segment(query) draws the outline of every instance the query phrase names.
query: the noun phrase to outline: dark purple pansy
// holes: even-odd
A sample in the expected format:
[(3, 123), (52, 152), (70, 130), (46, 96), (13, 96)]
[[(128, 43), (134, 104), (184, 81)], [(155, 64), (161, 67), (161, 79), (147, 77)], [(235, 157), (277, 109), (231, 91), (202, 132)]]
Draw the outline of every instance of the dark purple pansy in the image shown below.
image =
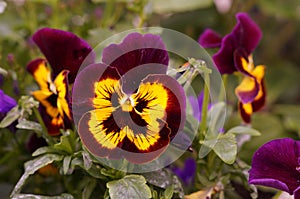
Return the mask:
[(132, 33), (125, 37), (123, 41), (119, 44), (111, 44), (103, 50), (103, 54), (102, 63), (94, 64), (88, 66), (78, 74), (73, 87), (73, 95), (72, 102), (73, 114), (75, 122), (78, 126), (78, 132), (85, 147), (94, 155), (98, 157), (106, 157), (114, 159), (119, 159), (124, 158), (133, 163), (143, 163), (150, 162), (161, 154), (178, 132), (182, 131), (185, 119), (185, 96), (184, 91), (177, 81), (166, 74), (169, 58), (165, 47), (159, 35)]
[(85, 41), (74, 34), (73, 33), (61, 30), (49, 28), (42, 28), (35, 33), (32, 38), (46, 58), (52, 68), (54, 76), (58, 75), (62, 70), (69, 70), (70, 72), (68, 77), (70, 83), (73, 83), (76, 75), (78, 71), (82, 64), (87, 65), (94, 62), (94, 56), (92, 52), (91, 54), (92, 49), (90, 45)]
[(287, 192), (292, 195), (294, 195), (294, 199), (299, 199), (300, 193), (300, 141), (296, 141), (292, 139), (288, 138), (283, 138), (270, 141), (259, 148), (255, 153), (253, 157), (251, 170), (249, 172), (249, 183), (251, 184), (262, 185), (271, 187)]
[(194, 179), (196, 171), (196, 161), (194, 159), (190, 158), (189, 158), (185, 160), (183, 168), (176, 167), (172, 168), (172, 170), (181, 180), (184, 184), (186, 186), (187, 186), (191, 185)]
[(238, 22), (231, 32), (222, 39), (221, 46), (219, 42), (220, 40), (218, 34), (211, 30), (207, 30), (200, 36), (198, 41), (202, 46), (207, 47), (221, 47), (217, 53), (213, 57), (214, 62), (221, 74), (230, 74), (236, 71), (246, 72), (235, 62), (235, 56), (241, 56), (247, 59), (248, 57), (257, 46), (262, 36), (262, 32), (256, 23), (245, 13), (238, 13), (236, 16)]
[(17, 103), (14, 99), (7, 95), (0, 89), (0, 120), (2, 120), (7, 113), (14, 107), (18, 104)]

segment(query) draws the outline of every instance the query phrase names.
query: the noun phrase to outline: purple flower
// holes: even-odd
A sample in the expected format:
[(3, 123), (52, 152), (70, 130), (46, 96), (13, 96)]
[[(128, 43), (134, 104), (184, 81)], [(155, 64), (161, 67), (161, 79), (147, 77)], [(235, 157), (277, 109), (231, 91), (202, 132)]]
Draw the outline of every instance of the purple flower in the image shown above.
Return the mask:
[(79, 69), (82, 64), (87, 65), (94, 62), (94, 56), (92, 52), (91, 54), (92, 49), (90, 45), (85, 41), (74, 34), (73, 33), (61, 30), (49, 28), (42, 28), (35, 33), (32, 38), (46, 58), (52, 68), (54, 77), (56, 76), (63, 70), (69, 70), (69, 74), (68, 78), (70, 83), (74, 82), (76, 75)]
[(17, 103), (14, 99), (7, 95), (0, 89), (0, 120), (2, 120), (7, 113), (14, 107), (18, 104)]
[(266, 94), (265, 92), (264, 81), (265, 66), (261, 65), (255, 67), (253, 62), (252, 53), (257, 46), (262, 36), (262, 32), (256, 23), (245, 13), (238, 13), (236, 16), (238, 22), (231, 32), (221, 39), (219, 35), (212, 30), (208, 29), (199, 37), (199, 43), (205, 47), (209, 48), (216, 47), (220, 47), (219, 51), (213, 55), (213, 61), (221, 74), (231, 74), (237, 71), (243, 74), (244, 78), (240, 84), (235, 90), (236, 94), (239, 99), (239, 108), (242, 118), (246, 123), (250, 123), (250, 116), (264, 106)]
[(185, 96), (184, 91), (177, 81), (166, 74), (169, 57), (164, 45), (160, 37), (152, 34), (147, 34), (131, 33), (119, 44), (111, 44), (103, 50), (103, 54), (102, 63), (90, 65), (79, 73), (73, 87), (73, 96), (72, 100), (74, 120), (78, 125), (78, 132), (85, 147), (94, 155), (100, 157), (107, 157), (115, 159), (125, 158), (129, 161), (135, 163), (141, 163), (150, 162), (161, 154), (166, 148), (175, 135), (182, 130), (185, 119)]
[(181, 179), (185, 186), (187, 186), (191, 185), (194, 179), (196, 171), (196, 161), (194, 159), (190, 158), (189, 158), (185, 160), (183, 168), (180, 168), (176, 167), (172, 168), (172, 171)]
[(292, 139), (288, 138), (273, 140), (265, 144), (256, 151), (253, 157), (251, 170), (248, 172), (250, 173), (249, 182), (251, 184), (262, 185), (271, 187), (287, 192), (292, 195), (294, 195), (295, 199), (300, 199), (300, 141), (296, 141)]

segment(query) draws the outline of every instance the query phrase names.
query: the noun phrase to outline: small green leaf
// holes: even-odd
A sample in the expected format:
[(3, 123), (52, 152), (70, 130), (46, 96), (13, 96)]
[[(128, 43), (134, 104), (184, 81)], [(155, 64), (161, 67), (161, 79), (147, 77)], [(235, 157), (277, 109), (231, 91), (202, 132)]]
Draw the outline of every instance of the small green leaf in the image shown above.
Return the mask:
[(151, 198), (151, 192), (150, 188), (146, 185), (146, 181), (144, 177), (140, 175), (128, 175), (119, 180), (112, 181), (107, 183), (107, 186), (109, 190), (109, 194), (111, 198), (112, 199), (125, 199), (129, 198), (142, 199)]
[(229, 129), (227, 133), (238, 134), (247, 134), (253, 136), (259, 136), (261, 135), (260, 132), (252, 128), (244, 126), (237, 126), (235, 127), (234, 127), (230, 129)]
[(44, 146), (46, 147), (41, 147), (37, 149), (37, 150), (32, 153), (32, 156), (37, 156), (47, 153), (52, 153), (59, 154), (60, 152), (60, 151), (50, 146)]
[(174, 193), (174, 186), (170, 185), (171, 186), (168, 186), (166, 190), (164, 192), (164, 199), (171, 199)]
[(220, 134), (217, 139), (215, 139), (205, 140), (201, 142), (204, 146), (205, 147), (213, 149), (213, 150), (220, 158), (220, 159), (224, 161), (225, 163), (230, 164), (234, 163), (237, 153), (237, 145), (235, 135), (231, 133), (228, 133), (224, 134)]
[(75, 142), (74, 136), (73, 136), (71, 131), (66, 131), (65, 134), (60, 137), (60, 142), (54, 145), (54, 148), (59, 150), (67, 152), (68, 154), (72, 154), (74, 150), (75, 146), (74, 147), (76, 140)]
[(208, 112), (208, 123), (209, 131), (207, 131), (212, 133), (211, 137), (212, 136), (217, 136), (219, 133), (220, 129), (222, 129), (224, 125), (226, 116), (226, 105), (224, 102), (220, 102), (213, 105)]
[(91, 179), (87, 184), (86, 182), (86, 185), (83, 190), (82, 193), (82, 199), (87, 199), (91, 198), (92, 192), (93, 192), (95, 188), (97, 183), (95, 179)]
[(27, 119), (21, 119), (17, 122), (19, 123), (16, 125), (17, 128), (22, 129), (31, 130), (41, 132), (42, 130), (42, 128), (40, 124), (36, 122), (25, 120)]
[(70, 169), (70, 165), (72, 157), (70, 156), (65, 156), (63, 160), (63, 172), (64, 174), (68, 174), (68, 173)]
[(16, 106), (10, 110), (5, 117), (1, 120), (0, 124), (0, 128), (5, 128), (7, 127), (15, 121), (20, 117), (19, 107), (17, 106)]
[(13, 197), (17, 194), (19, 194), (22, 188), (29, 176), (33, 174), (39, 169), (55, 161), (61, 161), (63, 157), (64, 156), (53, 154), (45, 154), (45, 155), (38, 157), (25, 163), (25, 171), (15, 186), (14, 189), (11, 194), (11, 197)]

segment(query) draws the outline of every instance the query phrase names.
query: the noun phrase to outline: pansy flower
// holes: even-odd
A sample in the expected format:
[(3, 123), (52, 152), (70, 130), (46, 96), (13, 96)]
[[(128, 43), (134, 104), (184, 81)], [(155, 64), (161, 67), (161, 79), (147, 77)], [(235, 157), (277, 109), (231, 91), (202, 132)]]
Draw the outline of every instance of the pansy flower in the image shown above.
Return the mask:
[(263, 107), (265, 102), (265, 97), (264, 74), (265, 66), (261, 65), (255, 67), (253, 62), (252, 53), (258, 44), (262, 36), (261, 30), (253, 20), (245, 13), (238, 13), (236, 16), (238, 22), (231, 32), (222, 38), (219, 34), (209, 29), (205, 30), (203, 34), (199, 38), (199, 43), (204, 47), (211, 48), (220, 47), (219, 51), (213, 55), (213, 61), (221, 74), (231, 74), (235, 72), (238, 72), (244, 76), (242, 81), (235, 91), (239, 99), (239, 107), (242, 118), (246, 123), (250, 123), (250, 117), (252, 113), (257, 111)]
[[(39, 109), (44, 121), (50, 135), (60, 135), (60, 128), (71, 128), (71, 121), (72, 119), (69, 105), (68, 86), (68, 81), (73, 82), (78, 71), (83, 62), (88, 63), (93, 62), (93, 54), (91, 53), (91, 48), (86, 42), (70, 32), (48, 28), (42, 28), (35, 33), (32, 38), (37, 45), (46, 57), (46, 59), (40, 58), (33, 60), (27, 65), (27, 69), (33, 76), (41, 89), (32, 93), (32, 94), (40, 103)], [(91, 56), (86, 60), (84, 60), (90, 52)], [(52, 72), (48, 66), (48, 63), (51, 65)]]
[(169, 57), (160, 37), (156, 35), (148, 34), (131, 33), (125, 37), (123, 41), (119, 44), (111, 44), (103, 50), (102, 63), (90, 65), (79, 73), (75, 81), (73, 88), (72, 108), (75, 121), (78, 125), (78, 132), (85, 147), (94, 155), (98, 157), (107, 157), (111, 159), (117, 159), (124, 158), (133, 163), (143, 163), (150, 162), (162, 153), (176, 134), (182, 130), (185, 119), (185, 96), (184, 91), (177, 81), (166, 74)]
[(292, 195), (294, 195), (295, 199), (300, 199), (300, 141), (296, 141), (292, 139), (288, 138), (283, 138), (270, 141), (259, 148), (255, 153), (252, 160), (252, 167), (249, 173), (249, 183), (252, 184), (267, 186), (271, 187), (287, 192)]
[(7, 95), (0, 89), (0, 122), (10, 110), (17, 105), (17, 103), (14, 99)]

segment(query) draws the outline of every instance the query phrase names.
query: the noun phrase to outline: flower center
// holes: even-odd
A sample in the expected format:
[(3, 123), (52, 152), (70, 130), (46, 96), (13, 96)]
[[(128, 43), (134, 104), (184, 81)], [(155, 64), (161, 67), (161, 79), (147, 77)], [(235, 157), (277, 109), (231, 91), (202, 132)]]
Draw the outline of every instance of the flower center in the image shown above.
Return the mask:
[(134, 104), (133, 99), (129, 96), (124, 96), (120, 101), (120, 106), (121, 104), (122, 111), (127, 112), (131, 112), (133, 110)]

